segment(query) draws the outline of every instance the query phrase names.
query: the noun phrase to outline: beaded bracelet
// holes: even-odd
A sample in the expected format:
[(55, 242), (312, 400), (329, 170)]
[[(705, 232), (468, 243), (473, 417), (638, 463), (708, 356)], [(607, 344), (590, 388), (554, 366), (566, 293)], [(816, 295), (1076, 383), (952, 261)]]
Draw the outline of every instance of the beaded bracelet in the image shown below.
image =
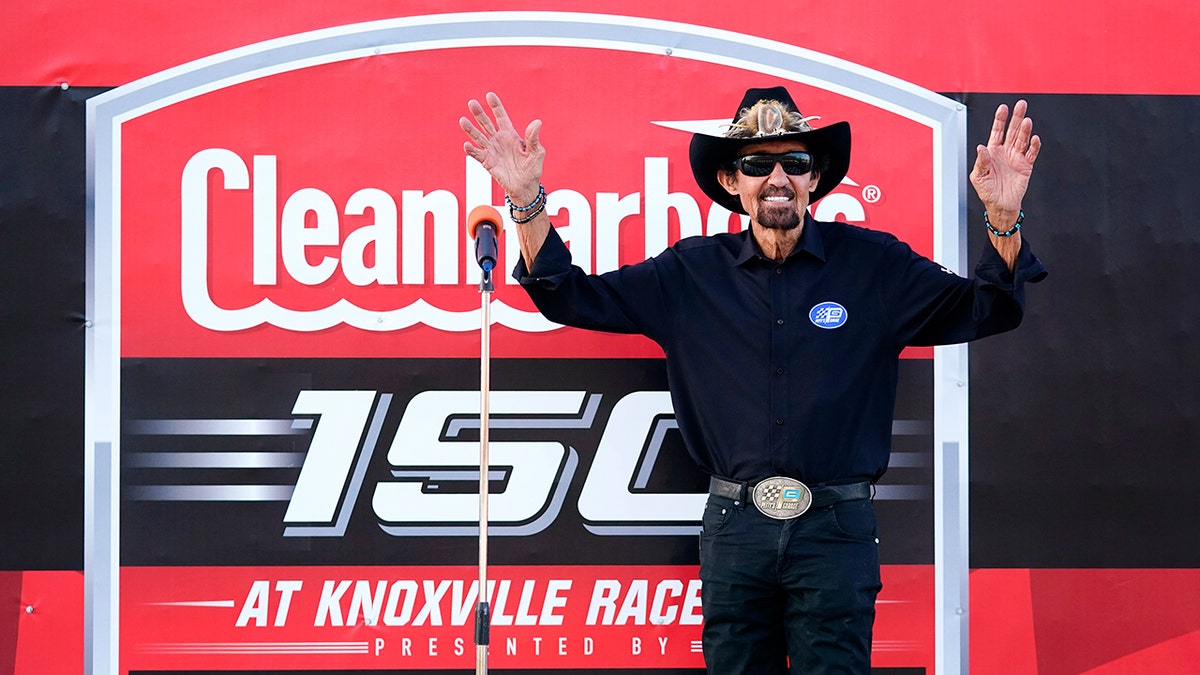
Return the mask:
[(984, 221), (987, 228), (993, 235), (1000, 237), (1007, 237), (1011, 236), (1020, 230), (1024, 215), (1023, 210), (1019, 212), (1018, 218), (1013, 226), (1009, 230), (1002, 232), (995, 229), (988, 219), (987, 211), (985, 209), (984, 214)]
[(543, 185), (539, 183), (539, 193), (529, 205), (522, 207), (516, 206), (508, 195), (505, 196), (506, 203), (511, 211), (524, 212), (532, 210), (545, 200), (545, 190)]
[[(518, 218), (514, 212), (510, 211), (510, 216), (515, 224), (524, 224), (531, 221), (544, 211), (546, 202), (544, 198), (538, 202), (534, 202), (538, 205), (529, 215), (519, 218)], [(529, 208), (533, 208), (532, 204)]]

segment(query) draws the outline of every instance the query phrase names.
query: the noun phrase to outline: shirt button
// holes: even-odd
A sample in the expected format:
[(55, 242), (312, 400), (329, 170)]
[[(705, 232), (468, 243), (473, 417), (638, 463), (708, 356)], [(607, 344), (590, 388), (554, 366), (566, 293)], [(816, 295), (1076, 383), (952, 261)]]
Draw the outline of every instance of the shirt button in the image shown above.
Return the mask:
[(784, 419), (782, 418), (776, 418), (775, 422), (777, 426), (778, 425), (783, 425), (784, 423)]
[(779, 325), (783, 325), (784, 323), (784, 319), (780, 318), (775, 322)]
[(783, 273), (783, 271), (782, 267), (778, 267), (775, 269), (775, 273), (778, 275)]
[(785, 373), (785, 369), (781, 367), (776, 369), (776, 374), (777, 374), (781, 375)]

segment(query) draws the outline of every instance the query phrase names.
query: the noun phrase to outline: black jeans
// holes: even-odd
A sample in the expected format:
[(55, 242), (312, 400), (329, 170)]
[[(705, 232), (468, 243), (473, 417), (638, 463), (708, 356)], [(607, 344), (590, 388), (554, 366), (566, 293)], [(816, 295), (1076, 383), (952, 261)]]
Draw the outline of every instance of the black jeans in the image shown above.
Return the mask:
[(719, 675), (840, 674), (868, 675), (875, 599), (881, 587), (875, 514), (870, 500), (854, 500), (812, 510), (793, 520), (776, 520), (763, 515), (753, 506), (710, 495), (704, 514), (700, 556), (704, 623), (703, 650), (708, 672)]

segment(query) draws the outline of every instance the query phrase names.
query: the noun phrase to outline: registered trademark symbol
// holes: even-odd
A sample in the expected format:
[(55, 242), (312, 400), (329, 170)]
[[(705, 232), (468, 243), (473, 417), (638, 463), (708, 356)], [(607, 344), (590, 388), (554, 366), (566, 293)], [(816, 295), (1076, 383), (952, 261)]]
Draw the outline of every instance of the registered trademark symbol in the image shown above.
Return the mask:
[(880, 188), (875, 185), (866, 185), (862, 191), (862, 197), (865, 202), (870, 203), (876, 203), (883, 197)]

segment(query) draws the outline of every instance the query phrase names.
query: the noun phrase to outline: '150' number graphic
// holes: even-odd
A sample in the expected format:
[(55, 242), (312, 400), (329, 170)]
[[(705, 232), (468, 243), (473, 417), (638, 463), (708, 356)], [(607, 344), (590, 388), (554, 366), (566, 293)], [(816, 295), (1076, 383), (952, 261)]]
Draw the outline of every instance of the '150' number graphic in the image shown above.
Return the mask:
[[(393, 479), (377, 482), (370, 503), (383, 531), (396, 536), (476, 535), (478, 531), (479, 429), (479, 395), (477, 391), (424, 391), (410, 399), (386, 456)], [(587, 529), (598, 534), (692, 534), (699, 530), (698, 522), (706, 494), (652, 493), (644, 490), (666, 434), (676, 426), (667, 392), (631, 392), (615, 404), (586, 477), (577, 505)], [(299, 393), (292, 414), (318, 418), (309, 449), (284, 516), (285, 536), (342, 536), (364, 479), (391, 396), (370, 391), (305, 391)], [(556, 441), (489, 441), (489, 533), (522, 537), (542, 531), (557, 517), (580, 462), (578, 450)], [(602, 396), (581, 391), (499, 391), (490, 395), (490, 429), (529, 430), (591, 428)]]

